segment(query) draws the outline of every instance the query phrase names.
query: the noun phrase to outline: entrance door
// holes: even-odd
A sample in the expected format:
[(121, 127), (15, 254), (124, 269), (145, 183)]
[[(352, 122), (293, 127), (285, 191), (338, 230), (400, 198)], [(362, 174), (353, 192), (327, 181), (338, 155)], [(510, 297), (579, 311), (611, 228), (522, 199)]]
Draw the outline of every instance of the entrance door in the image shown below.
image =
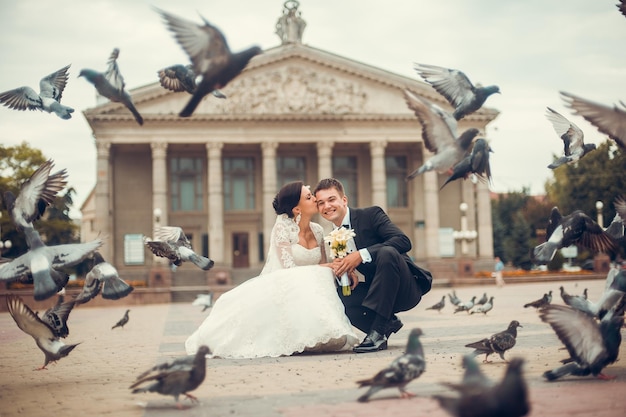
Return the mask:
[(248, 233), (242, 232), (236, 232), (232, 234), (233, 260), (233, 268), (249, 268), (249, 248)]

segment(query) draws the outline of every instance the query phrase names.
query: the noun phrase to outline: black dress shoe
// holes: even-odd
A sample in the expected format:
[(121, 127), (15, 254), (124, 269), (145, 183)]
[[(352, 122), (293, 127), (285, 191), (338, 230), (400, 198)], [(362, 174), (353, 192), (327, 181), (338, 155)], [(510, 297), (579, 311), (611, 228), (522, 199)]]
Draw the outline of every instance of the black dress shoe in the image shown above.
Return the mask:
[(385, 334), (385, 335), (388, 339), (392, 333), (397, 333), (403, 326), (403, 324), (400, 319), (396, 318), (397, 319), (392, 319), (388, 324)]
[(365, 353), (374, 352), (387, 349), (387, 337), (377, 332), (376, 330), (372, 330), (365, 338), (362, 343), (354, 348), (352, 349), (356, 353)]

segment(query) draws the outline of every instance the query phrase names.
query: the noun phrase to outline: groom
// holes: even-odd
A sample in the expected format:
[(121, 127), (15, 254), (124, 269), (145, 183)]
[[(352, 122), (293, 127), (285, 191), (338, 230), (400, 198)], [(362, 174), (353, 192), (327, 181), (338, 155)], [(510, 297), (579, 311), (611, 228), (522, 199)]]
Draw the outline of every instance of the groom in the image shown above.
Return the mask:
[(357, 354), (387, 349), (387, 340), (390, 335), (399, 331), (404, 324), (393, 314), (402, 311), (406, 311), (416, 306), (423, 295), (431, 289), (432, 279), (430, 272), (420, 268), (406, 255), (412, 246), (411, 241), (389, 218), (381, 208), (376, 206), (361, 209), (348, 207), (348, 201), (341, 182), (333, 178), (320, 180), (314, 191), (320, 215), (338, 227), (342, 226), (353, 229), (355, 233), (354, 242), (357, 250), (340, 259), (334, 260), (333, 267), (336, 276), (341, 276), (344, 272), (359, 271), (366, 279), (360, 283), (355, 274), (350, 274), (352, 279), (352, 294), (344, 297), (340, 287), (338, 293), (346, 309), (346, 314), (353, 325), (367, 334), (362, 343), (353, 349)]

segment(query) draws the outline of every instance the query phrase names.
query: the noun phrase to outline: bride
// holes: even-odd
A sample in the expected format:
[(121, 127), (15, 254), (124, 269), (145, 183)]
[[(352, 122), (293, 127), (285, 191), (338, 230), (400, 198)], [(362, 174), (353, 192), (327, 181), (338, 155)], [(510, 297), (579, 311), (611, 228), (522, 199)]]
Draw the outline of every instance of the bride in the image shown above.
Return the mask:
[(275, 357), (303, 352), (325, 352), (349, 350), (359, 342), (336, 291), (334, 273), (327, 262), (322, 226), (311, 221), (312, 216), (317, 213), (316, 201), (309, 188), (299, 181), (284, 185), (274, 199), (273, 204), (277, 218), (271, 234), (270, 247), (265, 265), (260, 275), (250, 279), (224, 294), (216, 301), (210, 314), (200, 326), (184, 343), (188, 354), (195, 354), (200, 345), (208, 345), (214, 357), (237, 358)]

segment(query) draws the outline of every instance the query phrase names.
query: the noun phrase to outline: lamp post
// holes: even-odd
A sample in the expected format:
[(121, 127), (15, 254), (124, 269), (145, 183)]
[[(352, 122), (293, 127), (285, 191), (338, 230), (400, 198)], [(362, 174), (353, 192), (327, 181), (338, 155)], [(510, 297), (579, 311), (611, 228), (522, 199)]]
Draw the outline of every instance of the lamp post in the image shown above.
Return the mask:
[(597, 213), (597, 223), (601, 226), (599, 227), (604, 227), (603, 222), (603, 215), (602, 210), (604, 205), (603, 202), (598, 200), (597, 202), (596, 200), (595, 206)]
[[(12, 246), (12, 244), (11, 240), (7, 240), (3, 241), (2, 238), (1, 225), (1, 221), (0, 224), (0, 256), (4, 251), (5, 249), (9, 250)], [(2, 213), (0, 210), (0, 220), (2, 217)]]
[(452, 232), (454, 239), (460, 241), (461, 245), (461, 252), (463, 256), (467, 256), (468, 252), (468, 243), (476, 239), (477, 237), (477, 230), (468, 230), (468, 223), (467, 214), (468, 206), (466, 202), (462, 202), (459, 207), (461, 214), (461, 230)]

